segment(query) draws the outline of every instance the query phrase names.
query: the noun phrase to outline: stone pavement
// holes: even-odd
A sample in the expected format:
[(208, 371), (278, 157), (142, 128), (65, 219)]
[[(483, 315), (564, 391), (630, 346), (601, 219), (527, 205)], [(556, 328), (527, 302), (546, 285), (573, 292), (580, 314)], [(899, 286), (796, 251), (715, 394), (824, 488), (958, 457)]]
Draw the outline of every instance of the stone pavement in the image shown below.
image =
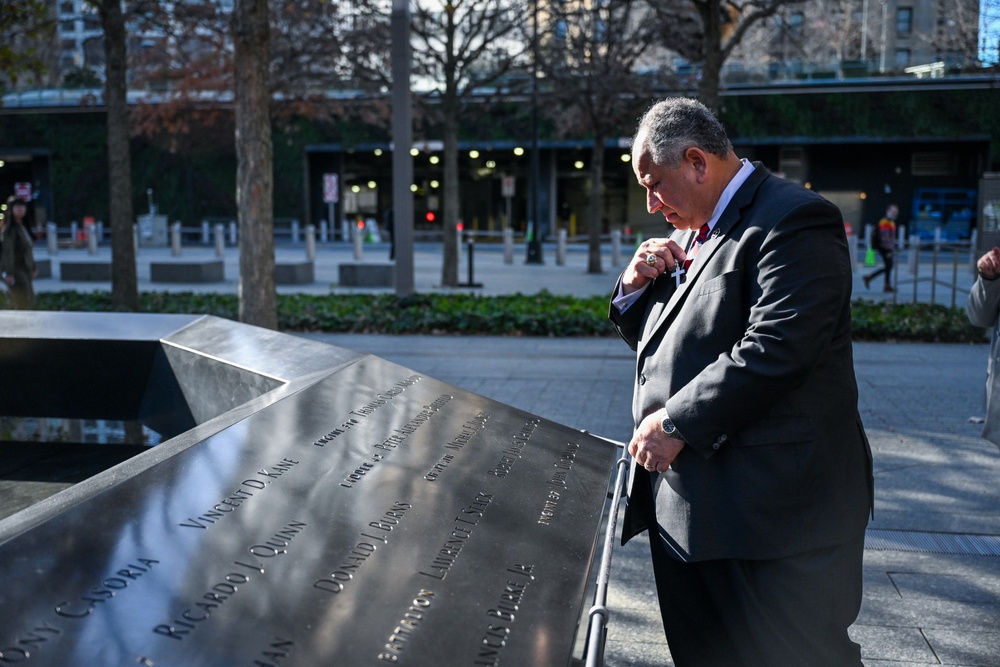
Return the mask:
[[(875, 454), (876, 506), (865, 554), (864, 603), (851, 635), (860, 642), (867, 667), (935, 666), (1000, 667), (1000, 451), (979, 436), (980, 427), (968, 419), (982, 414), (987, 345), (857, 343), (855, 349), (861, 412)], [(380, 356), (441, 380), (565, 424), (620, 441), (628, 440), (634, 360), (626, 345), (615, 339), (569, 339), (309, 334), (313, 338)], [(660, 627), (646, 544), (637, 538), (614, 552), (609, 607), (611, 611), (606, 663), (611, 666), (671, 665)], [(523, 244), (516, 247), (513, 264), (504, 264), (500, 247), (480, 244), (475, 253), (474, 282), (483, 282), (482, 294), (536, 293), (541, 289), (572, 296), (606, 295), (621, 266), (611, 266), (610, 248), (605, 249), (604, 275), (586, 274), (586, 249), (571, 245), (564, 265), (556, 265), (554, 245), (545, 245), (545, 265), (526, 265)], [(168, 249), (141, 249), (138, 261), (140, 290), (236, 291), (239, 260), (234, 249), (227, 250), (225, 283), (189, 285), (150, 284), (149, 261), (170, 256)], [(332, 293), (386, 291), (343, 288), (335, 285), (337, 262), (352, 261), (350, 247), (338, 244), (317, 247), (316, 284), (278, 288), (280, 292)], [(967, 263), (957, 267), (955, 291), (922, 279), (908, 284), (924, 302), (936, 287), (936, 303), (963, 305), (972, 277)], [(418, 244), (415, 255), (416, 291), (440, 290), (440, 245)], [(37, 280), (37, 291), (109, 289), (109, 284), (61, 282), (57, 277)], [(893, 296), (863, 289), (860, 267), (855, 279), (855, 295), (877, 300)], [(305, 256), (302, 248), (278, 247), (278, 261), (295, 261)], [(389, 246), (366, 247), (365, 261), (385, 261)], [(86, 257), (85, 251), (72, 250), (52, 258), (56, 277), (60, 260)], [(209, 248), (185, 249), (185, 257), (215, 257)], [(467, 256), (462, 255), (460, 281), (469, 280)]]
[[(979, 437), (980, 425), (969, 423), (969, 416), (981, 415), (988, 345), (857, 343), (855, 349), (861, 413), (873, 448), (876, 480), (875, 520), (870, 525), (864, 570), (865, 585), (862, 611), (850, 634), (861, 645), (867, 667), (901, 667), (935, 665), (994, 667), (1000, 665), (1000, 464), (999, 448)], [(633, 353), (618, 339), (585, 339), (307, 334), (311, 338), (373, 354), (520, 409), (618, 441), (629, 439)], [(611, 613), (605, 664), (623, 667), (672, 664), (662, 635), (646, 542), (638, 538), (614, 551), (608, 607)], [(976, 536), (993, 555), (974, 555)]]

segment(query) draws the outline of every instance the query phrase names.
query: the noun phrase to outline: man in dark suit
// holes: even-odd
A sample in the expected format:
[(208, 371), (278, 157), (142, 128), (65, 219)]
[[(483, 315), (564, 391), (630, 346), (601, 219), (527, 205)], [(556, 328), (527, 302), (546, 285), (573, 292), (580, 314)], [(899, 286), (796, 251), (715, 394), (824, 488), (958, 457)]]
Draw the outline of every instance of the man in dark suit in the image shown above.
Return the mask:
[(852, 352), (850, 303), (852, 274), (842, 216), (836, 207), (816, 194), (737, 157), (722, 126), (706, 107), (692, 100), (679, 98), (656, 103), (642, 118), (632, 145), (632, 165), (638, 181), (646, 190), (649, 213), (661, 212), (673, 229), (668, 237), (644, 240), (619, 280), (609, 313), (621, 336), (637, 353), (628, 501), (622, 540), (649, 529), (654, 572), (667, 641), (677, 667), (858, 667), (861, 648), (846, 633), (860, 610), (864, 532), (874, 502), (871, 454), (859, 415)]

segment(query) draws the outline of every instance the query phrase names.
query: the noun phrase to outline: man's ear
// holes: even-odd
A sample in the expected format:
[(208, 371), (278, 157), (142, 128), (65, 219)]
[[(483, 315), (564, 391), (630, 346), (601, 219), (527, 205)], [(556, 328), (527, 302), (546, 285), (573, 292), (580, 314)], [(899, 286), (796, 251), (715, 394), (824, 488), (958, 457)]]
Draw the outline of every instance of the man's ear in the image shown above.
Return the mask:
[(707, 156), (703, 150), (697, 147), (689, 147), (684, 153), (684, 159), (685, 163), (695, 170), (695, 176), (698, 183), (702, 182), (707, 178), (708, 160)]

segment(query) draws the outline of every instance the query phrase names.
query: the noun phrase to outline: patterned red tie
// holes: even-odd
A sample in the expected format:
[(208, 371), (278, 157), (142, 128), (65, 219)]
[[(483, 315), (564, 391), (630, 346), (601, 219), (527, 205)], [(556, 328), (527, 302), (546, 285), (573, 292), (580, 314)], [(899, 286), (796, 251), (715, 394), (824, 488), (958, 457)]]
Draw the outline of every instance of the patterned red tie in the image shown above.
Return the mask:
[(707, 240), (711, 229), (707, 223), (700, 227), (697, 237), (693, 245), (687, 254), (687, 258), (684, 263), (684, 268), (686, 272), (688, 270), (693, 260), (696, 256), (700, 248)]

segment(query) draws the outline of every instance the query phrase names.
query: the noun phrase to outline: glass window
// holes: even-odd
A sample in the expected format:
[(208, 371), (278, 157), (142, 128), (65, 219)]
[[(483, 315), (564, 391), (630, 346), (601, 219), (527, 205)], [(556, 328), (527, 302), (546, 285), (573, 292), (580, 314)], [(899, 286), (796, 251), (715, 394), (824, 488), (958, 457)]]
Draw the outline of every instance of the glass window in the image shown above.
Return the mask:
[(787, 22), (789, 34), (799, 36), (802, 34), (804, 21), (804, 15), (800, 12), (793, 12), (788, 15)]
[(910, 61), (911, 53), (909, 49), (897, 49), (895, 52), (895, 65), (896, 69), (902, 69), (910, 65)]
[(901, 7), (897, 9), (897, 18), (896, 22), (897, 34), (899, 36), (908, 36), (912, 33), (913, 13), (913, 9), (910, 7)]
[(70, 33), (75, 31), (75, 20), (65, 20), (59, 22), (59, 28), (60, 32)]

